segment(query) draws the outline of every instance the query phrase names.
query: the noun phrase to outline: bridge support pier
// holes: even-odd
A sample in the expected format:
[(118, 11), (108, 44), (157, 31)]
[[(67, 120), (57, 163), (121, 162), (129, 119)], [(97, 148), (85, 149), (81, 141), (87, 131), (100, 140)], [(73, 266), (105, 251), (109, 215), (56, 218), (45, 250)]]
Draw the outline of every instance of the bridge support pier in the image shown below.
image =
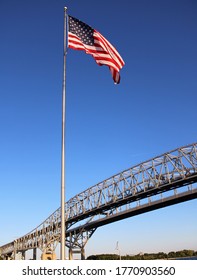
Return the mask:
[(77, 249), (69, 248), (69, 260), (73, 260), (73, 254), (80, 254), (81, 256), (81, 260), (85, 260), (85, 251), (84, 247)]
[(83, 246), (81, 249), (81, 260), (85, 260), (85, 248)]
[(86, 229), (82, 228), (78, 231), (74, 231), (73, 233), (70, 232), (69, 236), (67, 239), (67, 246), (69, 249), (69, 260), (72, 260), (73, 258), (73, 254), (80, 254), (81, 256), (81, 260), (85, 260), (85, 246), (92, 235), (95, 232), (96, 228), (93, 228), (89, 230), (84, 230)]
[(37, 249), (35, 248), (33, 248), (33, 260), (36, 260), (37, 258)]
[(69, 260), (73, 260), (73, 252), (71, 248), (69, 248)]
[(56, 254), (53, 252), (45, 252), (47, 253), (42, 253), (41, 258), (41, 260), (56, 260), (57, 258), (56, 259)]
[(22, 251), (22, 259), (25, 260), (26, 255), (26, 251)]

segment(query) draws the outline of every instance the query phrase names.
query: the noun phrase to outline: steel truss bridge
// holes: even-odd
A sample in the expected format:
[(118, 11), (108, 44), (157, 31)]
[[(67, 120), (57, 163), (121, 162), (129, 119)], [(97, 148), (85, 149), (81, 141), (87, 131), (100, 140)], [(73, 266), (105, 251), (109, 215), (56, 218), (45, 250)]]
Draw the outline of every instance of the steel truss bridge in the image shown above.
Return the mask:
[[(85, 259), (85, 246), (90, 238), (98, 227), (123, 219), (168, 206), (197, 198), (197, 189), (195, 185), (197, 181), (197, 143), (185, 146), (163, 154), (134, 166), (107, 179), (93, 186), (78, 194), (65, 203), (66, 237), (66, 245), (69, 249), (69, 259), (72, 259), (74, 253), (81, 253), (81, 259)], [(17, 253), (21, 253), (24, 257), (27, 250), (33, 249), (33, 259), (36, 259), (36, 251), (38, 247), (45, 254), (54, 253), (57, 245), (60, 241), (61, 221), (61, 209), (59, 208), (53, 213), (42, 223), (30, 232), (23, 236), (11, 242), (0, 247), (0, 256), (5, 259), (10, 258), (14, 259)]]

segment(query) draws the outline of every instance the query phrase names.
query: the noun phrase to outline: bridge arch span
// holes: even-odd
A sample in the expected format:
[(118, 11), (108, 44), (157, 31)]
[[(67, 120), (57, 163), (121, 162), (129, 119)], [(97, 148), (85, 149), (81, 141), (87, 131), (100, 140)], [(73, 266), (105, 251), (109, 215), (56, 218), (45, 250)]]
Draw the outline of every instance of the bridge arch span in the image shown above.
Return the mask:
[[(193, 143), (173, 150), (143, 162), (110, 177), (87, 189), (76, 195), (65, 203), (66, 233), (66, 244), (70, 249), (71, 255), (74, 250), (84, 252), (84, 248), (87, 242), (97, 228), (106, 224), (129, 217), (185, 201), (197, 198), (197, 189), (192, 187), (197, 181), (197, 143)], [(54, 251), (60, 239), (61, 212), (59, 207), (55, 212), (50, 215), (44, 222), (27, 234), (7, 244), (0, 247), (0, 255), (13, 254), (13, 252), (23, 252), (30, 249), (40, 248), (43, 252)]]

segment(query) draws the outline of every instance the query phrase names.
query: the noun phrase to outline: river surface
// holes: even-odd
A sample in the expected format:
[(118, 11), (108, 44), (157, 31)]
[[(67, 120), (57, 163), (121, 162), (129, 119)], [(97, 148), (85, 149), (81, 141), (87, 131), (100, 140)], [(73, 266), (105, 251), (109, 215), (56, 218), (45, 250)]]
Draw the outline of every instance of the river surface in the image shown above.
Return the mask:
[(193, 256), (195, 257), (187, 257), (183, 258), (185, 257), (181, 258), (177, 258), (176, 260), (197, 260), (197, 256)]

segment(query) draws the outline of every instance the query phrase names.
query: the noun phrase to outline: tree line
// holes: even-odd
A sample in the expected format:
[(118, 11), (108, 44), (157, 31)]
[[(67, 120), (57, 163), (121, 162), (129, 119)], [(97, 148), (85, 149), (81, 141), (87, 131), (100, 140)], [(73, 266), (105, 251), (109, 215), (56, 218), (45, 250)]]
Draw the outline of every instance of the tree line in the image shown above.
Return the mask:
[(140, 253), (136, 255), (126, 255), (120, 256), (116, 254), (106, 254), (92, 255), (88, 256), (87, 260), (120, 260), (121, 257), (121, 260), (145, 260), (164, 259), (172, 259), (192, 257), (197, 256), (197, 251), (192, 250), (188, 250), (184, 249), (185, 250), (177, 251), (172, 251), (168, 253), (161, 252), (155, 253)]

